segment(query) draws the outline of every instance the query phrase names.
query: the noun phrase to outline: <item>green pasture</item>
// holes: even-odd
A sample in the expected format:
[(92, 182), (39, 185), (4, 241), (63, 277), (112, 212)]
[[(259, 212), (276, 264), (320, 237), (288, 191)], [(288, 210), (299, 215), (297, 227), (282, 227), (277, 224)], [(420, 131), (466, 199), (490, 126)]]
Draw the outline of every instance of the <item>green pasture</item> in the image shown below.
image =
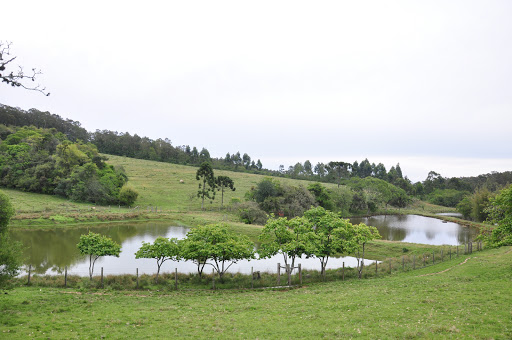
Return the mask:
[(474, 253), (418, 270), (368, 279), (317, 283), (294, 289), (189, 290), (129, 291), (27, 287), (17, 287), (0, 296), (0, 337), (11, 339), (39, 338), (96, 339), (191, 337), (220, 339), (235, 338), (266, 339), (326, 338), (401, 339), (442, 339), (446, 338), (491, 339), (510, 339), (512, 335), (512, 247)]

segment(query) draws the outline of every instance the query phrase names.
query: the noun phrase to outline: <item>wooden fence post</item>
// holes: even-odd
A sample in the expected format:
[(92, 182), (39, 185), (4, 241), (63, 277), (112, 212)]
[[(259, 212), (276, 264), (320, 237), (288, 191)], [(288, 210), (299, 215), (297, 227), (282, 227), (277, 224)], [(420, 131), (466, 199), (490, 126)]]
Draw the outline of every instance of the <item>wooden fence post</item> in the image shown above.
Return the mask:
[(442, 263), (444, 259), (443, 250), (444, 249), (441, 249), (441, 261)]
[(376, 259), (375, 264), (375, 271), (377, 277), (378, 271), (378, 262)]
[(139, 287), (139, 272), (137, 267), (136, 269), (136, 289), (140, 288)]
[(435, 251), (433, 251), (432, 256), (433, 254), (432, 260), (432, 264), (435, 264)]
[(177, 268), (175, 268), (175, 290), (178, 290), (178, 277)]
[(212, 287), (214, 291), (215, 289), (215, 272), (213, 268), (212, 270)]
[(289, 264), (287, 264), (286, 268), (288, 276), (288, 286), (291, 286), (291, 269)]
[(30, 285), (31, 273), (31, 264), (29, 265), (28, 280), (27, 285)]
[(102, 288), (104, 288), (103, 273), (103, 267), (101, 267), (101, 284)]
[(251, 267), (251, 289), (255, 288), (254, 287), (254, 276), (253, 267)]
[(64, 286), (67, 287), (67, 266), (65, 266), (65, 275), (64, 279), (65, 281)]
[(345, 262), (343, 262), (342, 273), (342, 281), (344, 281), (345, 277)]
[(299, 278), (299, 283), (301, 287), (302, 285), (302, 277), (301, 264), (298, 264)]
[(277, 265), (277, 284), (279, 287), (280, 283), (280, 271), (281, 267), (279, 262)]

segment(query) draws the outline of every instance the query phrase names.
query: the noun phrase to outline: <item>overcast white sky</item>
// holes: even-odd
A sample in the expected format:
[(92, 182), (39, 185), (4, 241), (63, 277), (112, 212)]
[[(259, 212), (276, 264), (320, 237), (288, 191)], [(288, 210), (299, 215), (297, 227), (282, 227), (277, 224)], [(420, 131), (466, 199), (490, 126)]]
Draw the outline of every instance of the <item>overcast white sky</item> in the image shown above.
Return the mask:
[(199, 1), (15, 1), (3, 2), (0, 24), (0, 40), (13, 42), (12, 49), (21, 65), (40, 68), (45, 74), (39, 79), (51, 92), (50, 97), (0, 84), (0, 103), (27, 109), (35, 108), (80, 121), (87, 130), (106, 129), (156, 138), (170, 138), (174, 144), (206, 147), (216, 157), (239, 151), (262, 161), (264, 167), (277, 169), (280, 164), (287, 166), (309, 159), (313, 163), (333, 160), (382, 162), (389, 168), (399, 162), (404, 173), (414, 181), (424, 180), (431, 169), (447, 177), (476, 175), (493, 171), (512, 170), (511, 126), (512, 120), (512, 1)]

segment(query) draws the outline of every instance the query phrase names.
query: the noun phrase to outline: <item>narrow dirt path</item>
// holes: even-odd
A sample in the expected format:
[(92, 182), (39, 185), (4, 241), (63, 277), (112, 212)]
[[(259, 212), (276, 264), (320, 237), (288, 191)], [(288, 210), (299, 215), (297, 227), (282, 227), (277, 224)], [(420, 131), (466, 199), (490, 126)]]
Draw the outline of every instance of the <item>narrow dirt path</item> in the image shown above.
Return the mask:
[(471, 257), (469, 257), (464, 261), (455, 266), (448, 268), (442, 271), (433, 273), (425, 274), (417, 276), (417, 277), (421, 277), (435, 275), (439, 274), (444, 273), (458, 266), (465, 264)]

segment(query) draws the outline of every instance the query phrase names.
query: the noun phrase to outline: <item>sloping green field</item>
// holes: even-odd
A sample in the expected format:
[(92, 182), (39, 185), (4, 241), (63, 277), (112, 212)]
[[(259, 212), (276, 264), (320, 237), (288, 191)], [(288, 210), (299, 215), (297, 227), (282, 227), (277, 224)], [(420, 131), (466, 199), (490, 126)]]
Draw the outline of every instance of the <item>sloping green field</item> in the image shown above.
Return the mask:
[(438, 339), (450, 338), (487, 339), (512, 339), (512, 247), (495, 250), (487, 250), (419, 270), (373, 279), (318, 284), (291, 290), (169, 291), (154, 292), (136, 291), (127, 292), (19, 287), (0, 296), (0, 338), (13, 339), (37, 338), (116, 339), (128, 338), (139, 339), (183, 337), (225, 339), (239, 338), (248, 339), (342, 338), (391, 339), (417, 338)]
[[(139, 192), (139, 197), (133, 208), (118, 206), (97, 206), (91, 203), (77, 203), (58, 196), (38, 194), (6, 189), (2, 189), (11, 199), (17, 213), (15, 217), (11, 222), (13, 226), (31, 226), (62, 225), (71, 223), (112, 221), (130, 219), (135, 220), (156, 219), (161, 218), (170, 219), (188, 224), (211, 223), (222, 221), (237, 224), (238, 218), (233, 214), (232, 201), (243, 201), (246, 193), (266, 176), (228, 171), (215, 170), (215, 176), (224, 175), (234, 179), (236, 191), (226, 191), (224, 197), (224, 209), (221, 210), (221, 193), (217, 192), (216, 199), (211, 203), (205, 203), (205, 211), (201, 211), (201, 201), (197, 196), (198, 182), (195, 178), (197, 167), (187, 166), (129, 158), (119, 156), (107, 155), (109, 164), (124, 167), (129, 178), (129, 184)], [(416, 202), (407, 210), (401, 210), (408, 213), (431, 214), (435, 212), (454, 210), (421, 202)], [(295, 186), (302, 185), (306, 187), (312, 182), (300, 180), (276, 178), (283, 183)], [(336, 184), (324, 183), (327, 188), (336, 188)], [(391, 207), (388, 212), (392, 212)]]

